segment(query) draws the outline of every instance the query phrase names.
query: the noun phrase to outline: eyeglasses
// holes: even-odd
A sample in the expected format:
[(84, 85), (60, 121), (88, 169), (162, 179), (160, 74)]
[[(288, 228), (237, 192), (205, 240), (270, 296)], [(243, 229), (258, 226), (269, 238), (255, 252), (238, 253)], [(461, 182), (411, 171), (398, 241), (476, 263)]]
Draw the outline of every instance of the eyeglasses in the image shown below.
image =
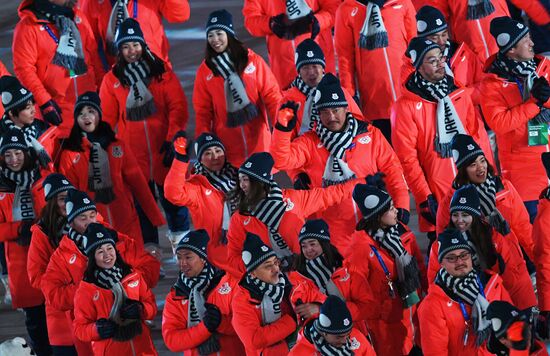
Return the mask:
[(435, 58), (429, 61), (424, 62), (424, 63), (429, 64), (433, 67), (436, 68), (442, 63), (445, 63), (447, 59), (447, 56), (445, 56), (442, 54)]
[(445, 257), (443, 258), (450, 263), (456, 263), (459, 259), (462, 261), (464, 261), (471, 257), (471, 253), (469, 252), (465, 252), (459, 255), (453, 255)]

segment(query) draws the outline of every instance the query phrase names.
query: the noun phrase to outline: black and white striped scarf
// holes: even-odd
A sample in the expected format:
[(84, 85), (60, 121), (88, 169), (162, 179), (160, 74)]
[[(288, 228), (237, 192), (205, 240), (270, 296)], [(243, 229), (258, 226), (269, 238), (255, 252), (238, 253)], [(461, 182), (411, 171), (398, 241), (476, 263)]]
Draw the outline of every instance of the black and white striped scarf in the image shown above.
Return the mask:
[(255, 217), (265, 224), (268, 229), (271, 246), (279, 259), (293, 255), (286, 242), (278, 231), (280, 226), (280, 224), (286, 210), (287, 205), (283, 200), (283, 192), (276, 182), (272, 180), (270, 183), (270, 190), (266, 197), (260, 202), (258, 204), (250, 214)]
[(355, 355), (355, 354), (351, 347), (351, 342), (349, 336), (345, 345), (338, 347), (334, 346), (328, 343), (322, 335), (317, 328), (318, 320), (316, 320), (309, 326), (304, 329), (304, 333), (306, 334), (306, 338), (310, 339), (318, 352), (323, 356), (351, 356)]
[(17, 129), (22, 130), (24, 134), (25, 140), (28, 146), (33, 148), (37, 154), (38, 161), (42, 167), (46, 168), (51, 161), (51, 158), (43, 146), (38, 140), (39, 134), (35, 126), (31, 125), (26, 125), (21, 128), (16, 125), (6, 114), (2, 119), (2, 125), (8, 129)]
[(285, 292), (286, 279), (281, 272), (279, 275), (279, 280), (277, 284), (266, 283), (259, 279), (247, 274), (245, 278), (245, 282), (249, 288), (256, 294), (262, 297), (261, 303), (262, 319), (262, 325), (268, 325), (278, 320), (282, 315), (281, 303), (282, 304)]
[(311, 9), (308, 5), (305, 0), (285, 0), (286, 10), (285, 12), (289, 20), (295, 20), (306, 16), (313, 11)]
[(467, 13), (467, 20), (474, 20), (483, 18), (493, 13), (496, 10), (490, 0), (468, 0)]
[(83, 132), (83, 136), (88, 138), (90, 145), (90, 156), (88, 166), (88, 189), (95, 193), (94, 200), (99, 203), (108, 204), (112, 202), (115, 198), (110, 169), (109, 156), (107, 151), (102, 147), (101, 142), (93, 141), (93, 136)]
[(307, 131), (314, 128), (314, 123), (311, 119), (311, 116), (314, 98), (315, 90), (317, 88), (308, 86), (298, 74), (291, 84), (292, 87), (296, 87), (301, 93), (305, 95), (306, 99), (304, 107), (300, 129), (300, 135)]
[(31, 170), (22, 170), (18, 172), (15, 172), (9, 169), (2, 169), (2, 176), (16, 184), (12, 208), (12, 215), (13, 221), (32, 220), (36, 217), (31, 189), (34, 182), (40, 178), (39, 168)]
[(306, 276), (310, 278), (314, 281), (316, 285), (323, 294), (330, 295), (334, 295), (339, 297), (344, 300), (341, 293), (333, 281), (331, 277), (334, 272), (334, 267), (330, 266), (327, 261), (323, 254), (311, 260), (306, 259)]
[(356, 174), (349, 167), (347, 163), (343, 159), (346, 151), (352, 143), (359, 131), (359, 123), (349, 111), (346, 115), (346, 127), (343, 131), (337, 132), (331, 131), (321, 123), (317, 109), (314, 104), (312, 111), (312, 120), (315, 124), (316, 133), (324, 147), (328, 150), (330, 154), (325, 165), (322, 181), (323, 187), (340, 184), (350, 180), (356, 178)]
[(129, 0), (116, 0), (112, 7), (112, 10), (110, 14), (106, 34), (106, 47), (109, 54), (114, 56), (119, 52), (115, 44), (115, 35), (118, 28), (121, 23), (129, 17), (129, 14), (127, 8)]
[(366, 16), (359, 35), (359, 47), (365, 49), (371, 50), (388, 47), (389, 43), (388, 35), (381, 12), (381, 8), (373, 2), (369, 1), (366, 7)]
[(507, 222), (499, 211), (496, 206), (497, 178), (489, 175), (483, 184), (473, 184), (478, 194), (480, 200), (481, 210), (483, 214), (488, 220), (489, 224), (495, 228), (501, 235), (507, 235), (510, 231), (509, 223)]
[(69, 227), (67, 234), (68, 238), (74, 243), (80, 252), (84, 255), (86, 255), (86, 248), (88, 244), (88, 239), (85, 235), (81, 234), (71, 227)]
[(487, 310), (489, 303), (481, 291), (482, 286), (480, 285), (478, 276), (475, 270), (470, 271), (465, 277), (455, 277), (450, 274), (442, 267), (437, 274), (437, 283), (443, 286), (457, 296), (461, 301), (466, 303), (472, 307), (472, 315), (473, 325), (477, 335), (476, 342), (478, 346), (482, 344), (489, 338), (491, 323), (486, 319)]
[(451, 142), (455, 134), (466, 134), (463, 124), (449, 96), (452, 90), (452, 77), (446, 75), (440, 82), (433, 83), (424, 79), (420, 73), (416, 71), (413, 77), (413, 82), (417, 87), (426, 92), (437, 101), (436, 118), (436, 122), (437, 132), (434, 141), (434, 150), (443, 158), (448, 158), (452, 157)]
[(544, 190), (542, 194), (542, 198), (544, 198), (550, 200), (550, 188), (548, 188)]
[(189, 328), (198, 324), (202, 319), (206, 310), (205, 307), (205, 301), (204, 291), (209, 287), (210, 283), (216, 272), (216, 269), (211, 264), (206, 263), (202, 271), (196, 277), (188, 278), (181, 272), (177, 283), (180, 283), (189, 290), (188, 299), (189, 300), (188, 307), (188, 314), (187, 327)]
[(224, 90), (226, 102), (227, 120), (227, 126), (231, 128), (241, 126), (258, 116), (258, 108), (252, 103), (251, 103), (242, 80), (236, 70), (227, 50), (226, 52), (211, 58), (218, 72), (224, 80)]
[(126, 83), (130, 86), (126, 102), (126, 109), (127, 119), (130, 121), (142, 121), (156, 112), (153, 96), (149, 90), (148, 86), (151, 80), (150, 76), (151, 71), (147, 63), (143, 59), (133, 63), (127, 63), (124, 69), (124, 76)]
[[(521, 81), (523, 87), (522, 96), (524, 102), (528, 100), (531, 96), (530, 93), (535, 79), (539, 77), (537, 73), (536, 74), (537, 65), (534, 59), (526, 61), (516, 61), (507, 57), (499, 52), (496, 57), (493, 63), (493, 67), (500, 73), (506, 74), (514, 79)], [(542, 106), (539, 113), (532, 120), (538, 123), (546, 123), (550, 122), (550, 110)]]
[(107, 269), (97, 267), (94, 272), (94, 276), (96, 280), (97, 285), (103, 288), (108, 289), (113, 289), (114, 284), (119, 284), (123, 276), (122, 269), (115, 263), (114, 267)]

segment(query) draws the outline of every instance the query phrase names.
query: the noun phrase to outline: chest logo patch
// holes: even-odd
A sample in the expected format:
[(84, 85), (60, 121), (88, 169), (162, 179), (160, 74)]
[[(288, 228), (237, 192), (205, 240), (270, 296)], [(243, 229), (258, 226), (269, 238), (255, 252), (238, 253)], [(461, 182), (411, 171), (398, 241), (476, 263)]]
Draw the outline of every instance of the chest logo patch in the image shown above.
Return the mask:
[(358, 139), (358, 142), (361, 144), (369, 144), (371, 142), (371, 138), (370, 135), (366, 135), (368, 136), (364, 136)]
[(128, 287), (132, 288), (136, 288), (139, 284), (139, 280), (135, 280), (137, 281), (133, 281), (129, 283), (128, 282)]
[(225, 282), (218, 290), (218, 293), (222, 295), (226, 295), (230, 293), (232, 289), (231, 288), (229, 284), (229, 283)]
[(112, 153), (113, 157), (118, 158), (120, 158), (124, 155), (122, 147), (117, 145), (112, 147)]
[(69, 262), (69, 264), (74, 264), (76, 260), (76, 254), (74, 254), (70, 257)]
[(205, 191), (205, 195), (207, 195), (208, 196), (212, 194), (212, 190), (210, 189), (206, 189)]
[(295, 206), (293, 202), (289, 199), (285, 199), (285, 201), (287, 204), (285, 211), (289, 211), (293, 210), (294, 206)]
[(351, 337), (353, 338), (350, 338), (350, 349), (352, 350), (356, 350), (360, 348), (361, 344), (355, 337)]
[(244, 73), (249, 74), (250, 74), (254, 72), (255, 72), (256, 68), (253, 63), (251, 63), (245, 68)]
[(99, 294), (100, 296), (99, 290), (96, 290), (94, 294), (93, 299), (94, 302), (98, 300), (99, 300)]

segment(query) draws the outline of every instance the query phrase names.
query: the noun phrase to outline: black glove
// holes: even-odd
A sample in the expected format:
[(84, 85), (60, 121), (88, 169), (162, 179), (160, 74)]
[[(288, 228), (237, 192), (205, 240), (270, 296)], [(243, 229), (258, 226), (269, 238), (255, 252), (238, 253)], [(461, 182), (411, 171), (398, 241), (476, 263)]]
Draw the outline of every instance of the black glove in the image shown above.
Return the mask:
[(117, 326), (114, 322), (108, 319), (102, 318), (98, 320), (97, 320), (95, 324), (99, 335), (101, 339), (105, 339), (113, 337), (115, 333)]
[(314, 40), (320, 32), (320, 26), (319, 22), (313, 13), (314, 12), (310, 12), (310, 14), (308, 14), (308, 18), (310, 18), (311, 22), (311, 39), (313, 39)]
[(175, 158), (175, 151), (172, 142), (166, 141), (162, 144), (159, 154), (160, 153), (164, 153), (163, 160), (163, 165), (166, 167), (170, 167), (174, 158)]
[(205, 307), (206, 309), (205, 314), (203, 318), (203, 323), (210, 333), (214, 333), (217, 329), (221, 323), (222, 317), (221, 313), (219, 309), (215, 304), (205, 303)]
[(548, 101), (550, 97), (550, 86), (545, 77), (539, 77), (534, 80), (533, 85), (530, 92), (533, 97), (537, 100), (537, 104), (540, 106), (544, 105)]
[(542, 311), (538, 315), (536, 320), (534, 320), (534, 328), (535, 334), (539, 339), (543, 340), (547, 340), (550, 336), (549, 321), (550, 323), (550, 312), (546, 311)]
[(56, 126), (60, 125), (62, 123), (61, 110), (57, 104), (54, 100), (50, 100), (39, 107), (43, 116), (44, 120), (53, 125)]
[(284, 22), (284, 20), (286, 15), (283, 13), (278, 15), (271, 17), (269, 22), (269, 26), (272, 32), (278, 37), (282, 39), (286, 39), (287, 27)]
[(357, 92), (354, 96), (353, 94), (353, 99), (359, 108), (361, 108), (361, 104), (359, 95)]
[(188, 162), (189, 158), (187, 154), (187, 147), (188, 143), (186, 137), (186, 133), (184, 130), (180, 130), (174, 135), (172, 149), (173, 147), (175, 160), (176, 159), (182, 162)]
[(126, 299), (123, 304), (120, 310), (120, 317), (124, 319), (136, 319), (136, 320), (141, 318), (141, 314), (143, 307), (141, 302), (134, 300), (130, 299)]
[(31, 229), (32, 225), (34, 224), (32, 220), (23, 220), (20, 224), (18, 228), (18, 237), (15, 241), (18, 245), (23, 246), (29, 246), (31, 241), (32, 234)]
[[(275, 125), (275, 128), (281, 131), (286, 132), (290, 132), (295, 128), (297, 119), (297, 113), (299, 106), (299, 104), (293, 101), (288, 101), (281, 105), (279, 109), (277, 121)], [(284, 109), (290, 109), (293, 114), (292, 118), (288, 119), (289, 110)], [(286, 127), (284, 124), (286, 121)]]
[(404, 224), (407, 225), (410, 219), (410, 213), (407, 209), (401, 208), (397, 208), (398, 214), (397, 216), (399, 221), (400, 221)]
[(377, 188), (381, 190), (386, 190), (386, 186), (384, 181), (385, 175), (384, 173), (380, 172), (377, 173), (373, 175), (367, 175), (365, 178), (366, 184)]
[(434, 226), (436, 224), (436, 220), (438, 204), (433, 195), (431, 193), (427, 198), (427, 200), (419, 204), (419, 212), (422, 217)]
[(302, 172), (297, 175), (297, 176), (293, 184), (293, 188), (296, 190), (309, 190), (310, 188), (311, 180), (307, 173), (303, 172)]

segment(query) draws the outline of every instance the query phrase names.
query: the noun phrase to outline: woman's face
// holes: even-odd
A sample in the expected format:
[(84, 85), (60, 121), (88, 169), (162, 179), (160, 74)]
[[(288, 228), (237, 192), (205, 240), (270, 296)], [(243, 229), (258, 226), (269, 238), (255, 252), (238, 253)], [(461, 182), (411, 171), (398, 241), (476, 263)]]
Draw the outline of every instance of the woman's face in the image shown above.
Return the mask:
[(380, 218), (380, 224), (382, 228), (387, 228), (387, 227), (396, 225), (398, 220), (397, 217), (397, 210), (392, 203), (390, 207)]
[(248, 195), (250, 191), (250, 180), (248, 175), (241, 173), (239, 173), (239, 185), (240, 187), (243, 191), (246, 197)]
[(201, 159), (201, 163), (209, 170), (213, 172), (219, 172), (223, 167), (225, 163), (225, 152), (221, 147), (217, 146), (212, 146), (205, 150), (202, 154)]
[(127, 42), (121, 45), (121, 54), (124, 60), (128, 63), (132, 63), (136, 62), (140, 60), (142, 56), (143, 48), (140, 42)]
[(110, 243), (106, 243), (97, 248), (94, 255), (96, 264), (99, 268), (108, 269), (113, 267), (116, 261), (116, 250), (114, 246)]
[(227, 48), (228, 44), (228, 40), (227, 33), (223, 30), (219, 29), (216, 29), (209, 31), (207, 37), (208, 44), (213, 48), (216, 53), (220, 53), (224, 52)]
[(300, 243), (302, 252), (304, 255), (306, 259), (311, 260), (316, 258), (324, 252), (320, 243), (317, 239), (305, 239)]
[(68, 192), (66, 191), (56, 194), (58, 195), (55, 197), (58, 210), (58, 212), (61, 216), (65, 217), (67, 216), (66, 209), (66, 198), (68, 194)]
[(85, 133), (90, 133), (94, 132), (97, 127), (99, 123), (99, 113), (95, 108), (85, 105), (77, 116), (77, 122), (82, 131), (87, 132)]
[(18, 116), (13, 115), (10, 111), (9, 116), (16, 126), (21, 127), (32, 124), (34, 121), (36, 112), (34, 100), (29, 100), (26, 104), (25, 108), (19, 112)]
[(25, 155), (23, 150), (17, 149), (9, 149), (5, 151), (4, 156), (5, 161), (7, 168), (14, 172), (18, 172), (21, 171), (25, 162)]
[(469, 181), (474, 184), (481, 184), (485, 182), (487, 178), (487, 174), (488, 164), (486, 159), (484, 155), (479, 155), (476, 160), (466, 167), (466, 171)]
[(465, 212), (459, 211), (454, 211), (451, 216), (451, 220), (453, 224), (456, 228), (462, 232), (468, 231), (471, 227), (473, 219), (472, 215), (469, 214)]

